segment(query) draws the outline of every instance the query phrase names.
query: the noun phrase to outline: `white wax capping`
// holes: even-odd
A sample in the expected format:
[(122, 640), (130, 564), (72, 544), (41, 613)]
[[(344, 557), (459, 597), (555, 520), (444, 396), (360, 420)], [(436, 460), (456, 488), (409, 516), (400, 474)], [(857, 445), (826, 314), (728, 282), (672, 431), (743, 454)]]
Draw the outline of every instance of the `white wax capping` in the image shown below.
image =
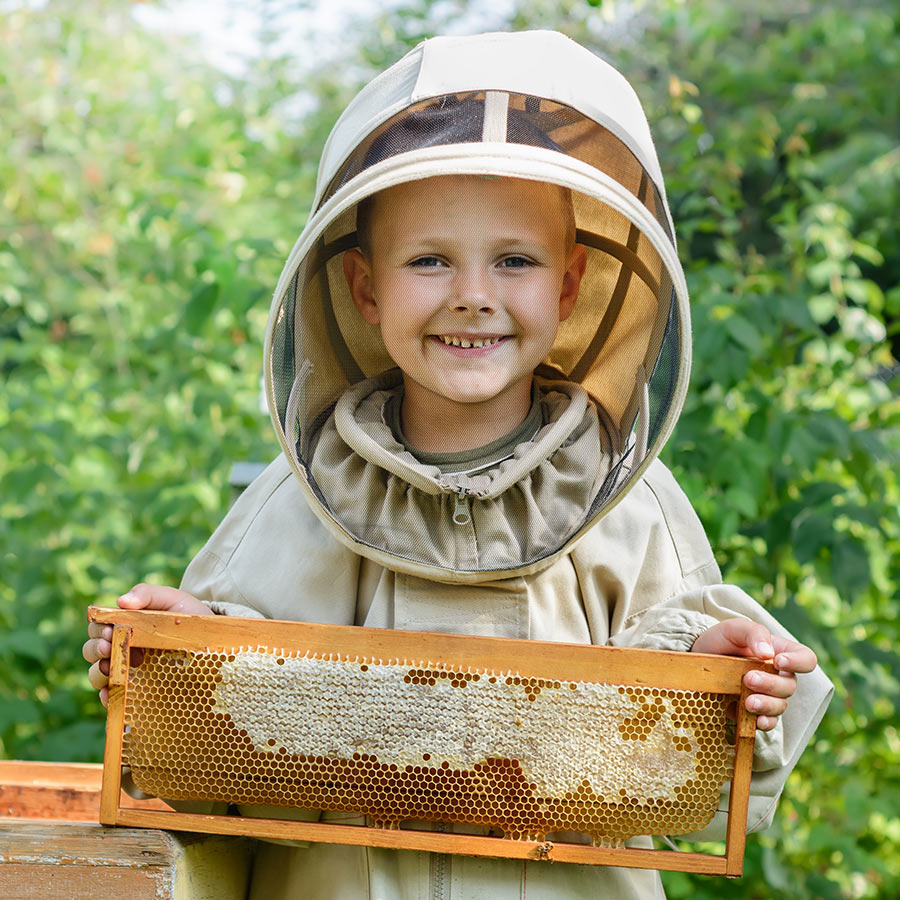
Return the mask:
[(661, 799), (678, 800), (674, 790), (696, 776), (696, 735), (677, 721), (672, 700), (664, 696), (642, 699), (656, 704), (654, 716), (643, 719), (650, 732), (642, 739), (626, 738), (618, 726), (647, 708), (614, 685), (563, 682), (560, 688), (543, 686), (532, 700), (525, 684), (509, 684), (503, 675), (492, 683), (486, 673), (460, 688), (441, 678), (433, 685), (407, 683), (410, 666), (370, 664), (365, 671), (358, 662), (285, 657), (249, 651), (223, 663), (215, 695), (215, 711), (229, 715), (237, 728), (245, 730), (257, 751), (274, 752), (283, 747), (289, 754), (349, 759), (356, 753), (369, 754), (385, 765), (423, 765), (423, 753), (430, 756), (427, 765), (469, 770), (491, 758), (517, 760), (538, 796), (555, 797), (589, 786), (596, 796), (616, 801), (625, 795), (641, 803)]

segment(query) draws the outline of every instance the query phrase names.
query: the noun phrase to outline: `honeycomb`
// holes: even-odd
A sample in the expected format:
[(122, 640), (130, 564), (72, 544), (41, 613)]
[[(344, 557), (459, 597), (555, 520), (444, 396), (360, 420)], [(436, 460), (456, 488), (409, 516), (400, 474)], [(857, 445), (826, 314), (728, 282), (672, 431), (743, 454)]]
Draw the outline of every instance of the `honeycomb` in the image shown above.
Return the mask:
[(122, 754), (137, 786), (148, 794), (174, 800), (195, 799), (343, 811), (367, 815), (375, 826), (397, 829), (402, 821), (425, 820), (487, 826), (511, 839), (544, 840), (549, 833), (575, 832), (587, 835), (594, 846), (621, 847), (632, 835), (683, 834), (703, 828), (716, 811), (722, 786), (731, 776), (733, 761), (726, 708), (733, 695), (528, 677), (511, 672), (461, 669), (421, 661), (348, 658), (241, 648), (228, 653), (146, 650), (143, 663), (129, 672)]

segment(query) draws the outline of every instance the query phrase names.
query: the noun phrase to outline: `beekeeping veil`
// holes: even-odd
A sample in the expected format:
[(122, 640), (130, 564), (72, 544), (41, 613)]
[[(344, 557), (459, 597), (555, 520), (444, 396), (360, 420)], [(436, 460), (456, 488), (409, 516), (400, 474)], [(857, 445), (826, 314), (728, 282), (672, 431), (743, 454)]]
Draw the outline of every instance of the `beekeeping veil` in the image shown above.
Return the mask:
[[(549, 31), (432, 39), (424, 42), (370, 83), (351, 102), (334, 127), (323, 151), (312, 214), (288, 259), (276, 289), (267, 338), (265, 367), (268, 401), (279, 439), (321, 520), (340, 538), (367, 556), (398, 568), (440, 575), (440, 566), (409, 553), (388, 553), (378, 542), (354, 533), (335, 514), (312, 473), (310, 454), (317, 428), (351, 386), (393, 368), (377, 328), (364, 323), (353, 304), (342, 268), (342, 252), (356, 246), (356, 205), (365, 197), (396, 184), (441, 175), (495, 175), (550, 182), (572, 190), (578, 241), (588, 248), (588, 261), (574, 313), (564, 321), (539, 374), (580, 384), (598, 409), (612, 437), (613, 463), (573, 529), (559, 536), (559, 544), (511, 564), (497, 563), (495, 573), (534, 570), (547, 564), (619, 500), (657, 454), (674, 426), (686, 386), (690, 358), (687, 292), (677, 256), (659, 165), (639, 100), (628, 82), (606, 63), (562, 35)], [(466, 568), (450, 560), (445, 568), (466, 579)]]

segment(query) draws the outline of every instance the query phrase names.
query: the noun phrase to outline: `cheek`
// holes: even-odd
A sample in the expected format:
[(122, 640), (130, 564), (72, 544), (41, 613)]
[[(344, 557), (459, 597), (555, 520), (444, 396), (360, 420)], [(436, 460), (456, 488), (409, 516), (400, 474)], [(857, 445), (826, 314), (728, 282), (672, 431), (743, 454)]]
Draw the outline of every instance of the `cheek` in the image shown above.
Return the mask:
[(442, 295), (430, 284), (424, 284), (413, 279), (396, 279), (391, 286), (390, 296), (383, 295), (386, 300), (378, 304), (383, 323), (389, 323), (396, 332), (411, 335), (426, 329), (433, 316), (443, 306)]
[(559, 314), (559, 302), (558, 285), (548, 280), (529, 292), (528, 303), (521, 304), (517, 317), (521, 325), (529, 334), (534, 341), (544, 345), (549, 349), (553, 342), (560, 323)]
[(405, 370), (410, 367), (410, 357), (409, 342), (403, 340), (402, 336), (398, 334), (396, 328), (392, 327), (390, 323), (382, 320), (380, 326), (382, 341), (387, 354), (395, 365)]
[(391, 301), (379, 305), (379, 326), (383, 343), (389, 355), (397, 365), (403, 366), (420, 342), (427, 318), (421, 315), (414, 304), (397, 302), (392, 297)]

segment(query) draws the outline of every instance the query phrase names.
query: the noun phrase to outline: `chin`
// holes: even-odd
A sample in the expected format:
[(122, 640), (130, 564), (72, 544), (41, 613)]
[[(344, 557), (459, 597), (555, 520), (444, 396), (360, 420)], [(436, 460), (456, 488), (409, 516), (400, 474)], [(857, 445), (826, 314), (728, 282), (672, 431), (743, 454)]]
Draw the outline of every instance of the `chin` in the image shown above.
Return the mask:
[(441, 394), (446, 400), (460, 404), (469, 405), (474, 405), (488, 403), (501, 397), (504, 392), (494, 389), (474, 390), (470, 389), (455, 390), (450, 390), (442, 391)]

